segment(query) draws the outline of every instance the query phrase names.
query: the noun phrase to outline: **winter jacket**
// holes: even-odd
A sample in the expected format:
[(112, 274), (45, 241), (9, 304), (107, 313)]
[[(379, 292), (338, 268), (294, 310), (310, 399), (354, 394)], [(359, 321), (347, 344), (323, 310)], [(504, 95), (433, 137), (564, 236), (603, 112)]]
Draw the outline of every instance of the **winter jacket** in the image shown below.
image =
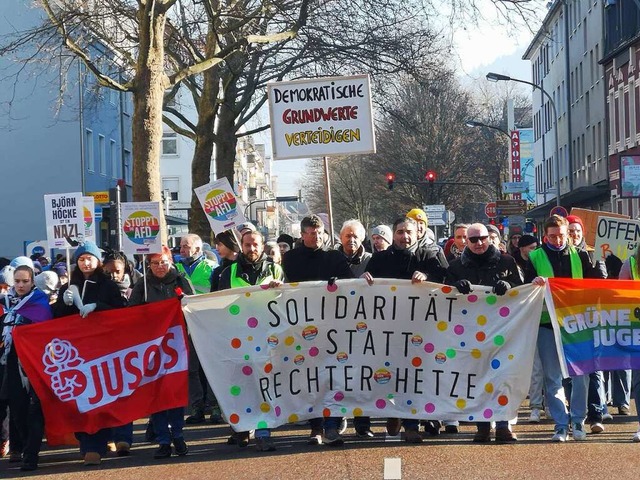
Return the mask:
[(393, 244), (386, 250), (374, 253), (365, 270), (375, 278), (411, 279), (415, 271), (419, 271), (427, 275), (427, 279), (432, 282), (443, 283), (448, 264), (441, 249), (436, 244), (431, 244), (422, 249), (415, 247), (407, 249), (397, 249)]
[(472, 252), (466, 247), (460, 257), (452, 261), (448, 268), (445, 283), (449, 285), (453, 285), (460, 280), (467, 280), (472, 284), (494, 287), (499, 280), (507, 281), (511, 287), (520, 286), (522, 282), (515, 260), (510, 255), (500, 252), (495, 246), (490, 245), (487, 251), (483, 254), (479, 255)]
[(129, 300), (129, 305), (132, 306), (160, 301), (172, 298), (177, 297), (176, 288), (180, 288), (185, 295), (194, 295), (194, 289), (190, 281), (182, 274), (181, 274), (173, 266), (163, 278), (156, 277), (149, 268), (146, 275), (147, 289), (147, 296), (145, 301), (145, 295), (144, 280), (138, 282), (134, 287)]
[(224, 270), (237, 260), (230, 260), (226, 258), (222, 258), (220, 265), (215, 268), (212, 272), (210, 280), (211, 287), (209, 291), (214, 292), (220, 290), (219, 285), (221, 275)]
[(333, 277), (345, 279), (354, 277), (344, 255), (336, 250), (314, 249), (301, 245), (285, 253), (282, 262), (282, 267), (288, 282), (298, 282), (318, 280), (328, 280)]
[[(263, 253), (256, 263), (249, 262), (243, 254), (239, 254), (235, 263), (233, 263), (221, 273), (219, 281), (219, 290), (224, 290), (239, 286), (238, 283), (247, 283), (242, 286), (259, 285), (266, 282), (269, 279), (284, 281), (284, 275), (280, 266), (276, 264)], [(233, 280), (232, 275), (235, 272), (237, 278)]]
[[(546, 254), (552, 266), (554, 273), (554, 277), (567, 278), (572, 278), (570, 261), (569, 248), (565, 248), (560, 251), (556, 251), (549, 248), (545, 242), (541, 247)], [(592, 264), (588, 253), (584, 250), (577, 250), (582, 264), (583, 278), (606, 278), (606, 272), (601, 269), (599, 265), (595, 266)], [(538, 274), (535, 269), (532, 262), (529, 260), (526, 265), (524, 275), (525, 279), (525, 283), (530, 283)]]
[[(121, 308), (126, 305), (126, 301), (122, 296), (119, 287), (110, 277), (103, 273), (94, 272), (90, 277), (80, 284), (76, 285), (81, 296), (84, 305), (96, 303), (96, 311), (106, 310), (114, 308)], [(74, 305), (66, 305), (63, 300), (64, 294), (69, 285), (67, 284), (61, 288), (56, 302), (53, 307), (54, 318), (61, 317), (78, 313), (78, 308)]]
[(356, 278), (360, 277), (366, 270), (366, 268), (372, 256), (372, 254), (366, 251), (362, 244), (359, 249), (353, 256), (349, 256), (345, 254), (343, 247), (340, 245), (337, 250), (342, 253), (345, 257), (350, 268)]

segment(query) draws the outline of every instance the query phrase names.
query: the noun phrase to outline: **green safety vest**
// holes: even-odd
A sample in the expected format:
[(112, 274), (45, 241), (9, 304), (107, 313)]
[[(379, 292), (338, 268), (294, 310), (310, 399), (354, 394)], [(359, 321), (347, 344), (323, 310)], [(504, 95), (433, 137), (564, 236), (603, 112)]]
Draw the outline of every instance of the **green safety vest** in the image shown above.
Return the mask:
[(188, 275), (181, 261), (175, 264), (178, 271), (184, 274), (191, 282), (194, 288), (196, 294), (200, 294), (209, 293), (211, 288), (211, 276), (212, 272), (215, 267), (214, 263), (206, 258), (203, 258), (196, 267), (192, 274)]
[[(256, 281), (256, 285), (259, 285), (268, 283), (275, 279), (282, 279), (283, 276), (281, 267), (278, 264), (270, 263), (266, 271), (262, 272)], [(230, 266), (230, 284), (231, 288), (238, 288), (251, 286), (253, 285), (242, 278), (237, 276), (237, 261)], [(266, 276), (265, 273), (269, 273)]]
[(633, 280), (638, 280), (638, 275), (637, 264), (636, 260), (634, 256), (630, 257), (629, 256), (630, 263), (630, 267), (631, 275)]
[[(538, 275), (542, 277), (551, 278), (555, 277), (552, 265), (544, 249), (540, 248), (530, 252), (529, 257)], [(577, 250), (573, 246), (569, 246), (569, 253), (571, 268), (571, 278), (578, 279), (583, 279), (582, 263)], [(545, 302), (541, 315), (540, 324), (546, 324), (550, 323), (550, 316)]]

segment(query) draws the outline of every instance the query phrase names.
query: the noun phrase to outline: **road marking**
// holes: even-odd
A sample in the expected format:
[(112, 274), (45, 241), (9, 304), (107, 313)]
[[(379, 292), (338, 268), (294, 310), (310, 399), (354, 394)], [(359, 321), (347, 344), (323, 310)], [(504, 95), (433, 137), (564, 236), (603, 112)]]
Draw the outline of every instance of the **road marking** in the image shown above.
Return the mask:
[(402, 477), (401, 472), (401, 458), (384, 458), (384, 480), (401, 480)]

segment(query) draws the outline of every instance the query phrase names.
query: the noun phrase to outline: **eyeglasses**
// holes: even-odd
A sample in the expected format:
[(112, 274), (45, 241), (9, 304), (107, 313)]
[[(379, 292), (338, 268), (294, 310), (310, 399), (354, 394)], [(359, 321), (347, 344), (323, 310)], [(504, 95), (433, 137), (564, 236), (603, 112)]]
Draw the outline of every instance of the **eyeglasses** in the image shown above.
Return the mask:
[(150, 265), (153, 266), (157, 267), (158, 266), (168, 266), (170, 263), (171, 262), (167, 260), (164, 260), (160, 261), (150, 261)]
[(467, 237), (467, 240), (472, 243), (475, 244), (475, 243), (484, 242), (486, 239), (487, 241), (488, 236), (474, 236), (470, 237)]

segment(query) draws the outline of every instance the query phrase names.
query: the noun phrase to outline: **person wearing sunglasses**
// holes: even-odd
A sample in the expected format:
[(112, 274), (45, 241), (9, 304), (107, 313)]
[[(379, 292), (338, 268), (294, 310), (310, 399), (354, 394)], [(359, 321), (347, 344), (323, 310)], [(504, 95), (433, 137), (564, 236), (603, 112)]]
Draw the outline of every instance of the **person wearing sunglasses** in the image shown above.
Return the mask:
[[(490, 240), (487, 227), (479, 223), (474, 223), (467, 228), (467, 244), (460, 257), (452, 261), (448, 268), (445, 283), (456, 287), (461, 294), (469, 294), (472, 290), (472, 285), (480, 285), (493, 287), (493, 292), (498, 295), (504, 295), (510, 288), (523, 284), (514, 258), (507, 254), (500, 252)], [(496, 426), (495, 439), (497, 443), (511, 443), (517, 441), (516, 435), (511, 432), (508, 421), (497, 421)], [(472, 441), (484, 443), (491, 441), (491, 426), (489, 422), (477, 422), (477, 432)]]
[[(567, 410), (560, 366), (554, 335), (549, 314), (545, 305), (541, 317), (537, 341), (537, 345), (543, 369), (545, 395), (551, 415), (555, 422), (555, 431), (551, 440), (555, 442), (565, 442), (568, 436), (569, 422), (571, 422), (573, 437), (575, 441), (584, 441), (587, 437), (584, 427), (587, 410), (589, 374), (570, 377), (572, 385), (570, 403), (570, 412)], [(606, 278), (606, 272), (593, 265), (588, 254), (585, 250), (576, 249), (569, 237), (569, 221), (563, 217), (554, 214), (544, 222), (544, 240), (542, 246), (529, 254), (529, 260), (525, 268), (525, 283), (533, 283), (539, 286), (544, 286), (547, 278)]]

